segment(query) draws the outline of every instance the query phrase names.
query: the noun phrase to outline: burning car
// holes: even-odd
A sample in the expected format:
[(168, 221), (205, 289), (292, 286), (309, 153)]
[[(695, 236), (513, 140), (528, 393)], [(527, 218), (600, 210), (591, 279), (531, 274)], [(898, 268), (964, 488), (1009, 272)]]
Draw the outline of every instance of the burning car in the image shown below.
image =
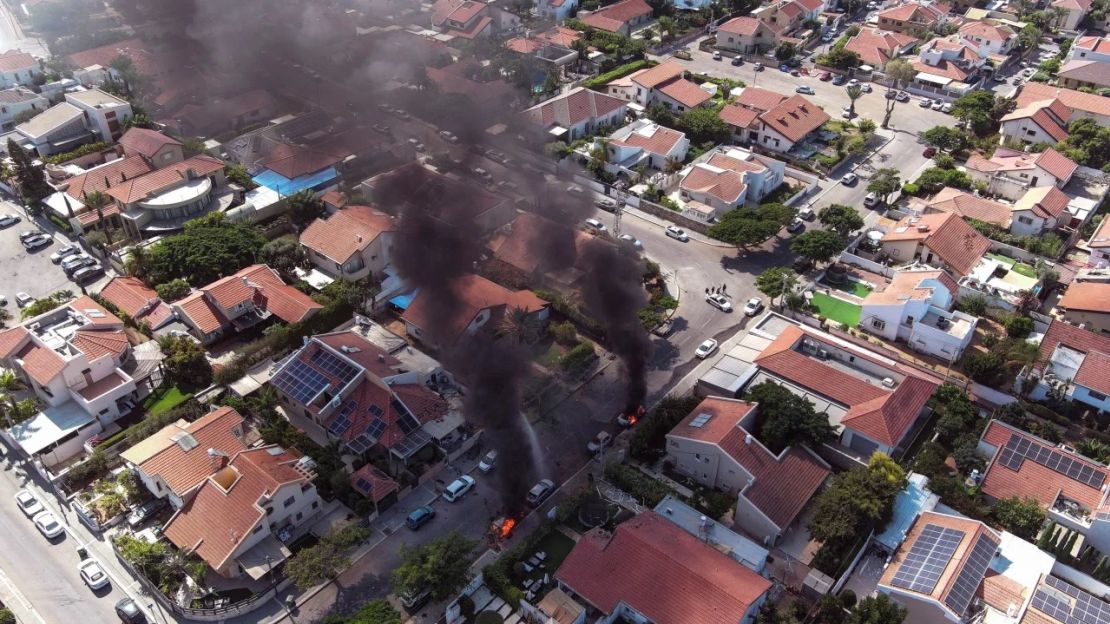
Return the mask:
[(635, 425), (644, 415), (646, 411), (645, 406), (640, 406), (634, 410), (622, 413), (617, 416), (617, 423), (621, 426), (627, 428)]

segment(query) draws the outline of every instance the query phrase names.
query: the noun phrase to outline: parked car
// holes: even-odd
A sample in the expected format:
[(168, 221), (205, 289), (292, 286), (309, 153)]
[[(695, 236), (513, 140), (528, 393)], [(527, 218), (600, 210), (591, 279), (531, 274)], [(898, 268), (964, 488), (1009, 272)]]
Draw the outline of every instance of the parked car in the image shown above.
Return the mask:
[(37, 528), (46, 538), (51, 539), (55, 538), (64, 533), (64, 528), (58, 520), (56, 516), (50, 511), (43, 511), (34, 516), (33, 521)]
[(871, 207), (876, 205), (880, 202), (877, 194), (873, 192), (869, 192), (865, 197), (863, 202), (865, 206)]
[(443, 494), (443, 498), (449, 502), (455, 502), (460, 499), (473, 488), (475, 484), (475, 480), (468, 475), (462, 475), (446, 487)]
[(582, 197), (586, 196), (586, 191), (582, 188), (578, 186), (574, 185), (570, 185), (566, 189), (568, 193), (577, 196)]
[(402, 606), (407, 612), (411, 614), (423, 607), (431, 599), (431, 591), (426, 589), (421, 591), (409, 592), (402, 592), (399, 597)]
[(60, 263), (62, 268), (67, 274), (81, 267), (86, 266), (86, 262), (93, 260), (91, 257), (83, 254), (74, 254), (63, 259)]
[(910, 96), (904, 91), (899, 91), (895, 99), (899, 102), (906, 102), (910, 100)]
[(718, 350), (718, 342), (713, 339), (707, 339), (698, 346), (695, 352), (695, 356), (699, 359), (705, 359)]
[(796, 87), (795, 91), (800, 94), (813, 95), (814, 91), (811, 86), (805, 85), (800, 86)]
[(857, 79), (852, 79), (848, 81), (846, 86), (856, 86), (860, 84), (860, 81)]
[(671, 225), (666, 228), (665, 232), (666, 236), (684, 242), (689, 242), (689, 237), (683, 229), (673, 225)]
[(832, 80), (832, 84), (837, 85), (843, 85), (847, 82), (847, 78), (841, 74), (836, 74)]
[(34, 300), (30, 295), (24, 292), (17, 292), (14, 297), (17, 305), (20, 308), (26, 307), (26, 306), (31, 304)]
[(456, 143), (460, 140), (455, 134), (447, 130), (443, 130), (438, 133), (441, 138), (450, 143)]
[(688, 50), (682, 49), (675, 51), (672, 55), (673, 57), (684, 60), (692, 60), (692, 54)]
[(415, 150), (419, 152), (425, 152), (425, 146), (419, 139), (415, 138), (410, 138), (406, 141), (415, 148)]
[(937, 153), (937, 148), (933, 146), (929, 146), (922, 152), (922, 156), (927, 158), (931, 158)]
[(492, 175), (488, 171), (483, 168), (478, 167), (473, 169), (473, 173), (484, 181), (488, 182), (492, 179)]
[(941, 112), (946, 113), (951, 113), (953, 106), (951, 103), (944, 103), (941, 107)]
[(731, 302), (723, 295), (715, 293), (706, 294), (706, 301), (712, 306), (724, 312), (732, 312), (732, 307)]
[(28, 239), (39, 236), (44, 236), (43, 232), (36, 230), (30, 230), (22, 232), (19, 236), (20, 243), (25, 243)]
[(96, 559), (92, 558), (82, 560), (78, 565), (78, 570), (82, 579), (89, 588), (93, 590), (98, 590), (108, 585), (110, 580), (104, 570)]
[(945, 103), (940, 100), (939, 99), (934, 101), (933, 102), (931, 106), (932, 110), (941, 110), (944, 104)]
[(166, 500), (157, 498), (148, 501), (134, 508), (128, 516), (127, 521), (128, 525), (133, 529), (139, 526), (152, 517), (167, 505)]
[(660, 323), (651, 330), (651, 334), (661, 337), (667, 337), (673, 330), (674, 325), (672, 319), (666, 319)]
[(743, 312), (747, 316), (753, 316), (759, 313), (763, 309), (764, 305), (759, 298), (750, 298), (745, 304)]
[(798, 217), (806, 221), (811, 221), (816, 218), (816, 214), (814, 210), (810, 207), (806, 207), (799, 210), (797, 214)]
[(39, 513), (45, 510), (33, 493), (25, 489), (22, 489), (17, 492), (15, 498), (17, 505), (28, 518), (33, 518)]
[(919, 102), (919, 106), (923, 108), (927, 108), (931, 107), (933, 102), (930, 98), (924, 98)]
[(90, 265), (77, 270), (71, 276), (72, 281), (79, 284), (84, 284), (104, 276), (105, 272), (102, 266), (96, 265)]
[(95, 266), (97, 265), (97, 261), (93, 258), (88, 256), (81, 256), (80, 260), (67, 266), (63, 266), (64, 271), (72, 278), (74, 274), (83, 269)]
[(720, 51), (714, 51), (711, 57), (715, 60), (722, 60), (722, 55)]
[(376, 131), (383, 134), (390, 134), (391, 130), (389, 126), (385, 124), (380, 123), (375, 123), (370, 127)]
[(744, 62), (741, 56), (736, 56), (731, 59), (730, 63), (734, 66), (741, 66), (745, 63)]
[(555, 485), (550, 479), (543, 479), (531, 488), (526, 497), (526, 502), (531, 506), (535, 507), (539, 506), (542, 502), (548, 498), (555, 489)]
[(51, 263), (58, 264), (64, 259), (75, 254), (80, 252), (80, 248), (76, 245), (70, 244), (60, 248), (50, 256)]
[(873, 92), (873, 88), (871, 84), (869, 83), (861, 83), (861, 89), (863, 93), (871, 93)]
[(488, 473), (493, 470), (497, 463), (498, 451), (495, 449), (490, 449), (483, 457), (478, 466), (479, 470), (484, 473)]
[(642, 250), (643, 246), (642, 242), (635, 237), (629, 234), (621, 234), (618, 238), (620, 242), (628, 245), (638, 250)]
[(16, 215), (8, 214), (6, 215), (0, 216), (0, 228), (6, 228), (20, 222), (20, 217)]
[(123, 598), (115, 604), (115, 611), (117, 615), (124, 624), (147, 624), (147, 619), (135, 601), (130, 598)]
[(794, 217), (786, 227), (787, 231), (793, 233), (798, 231), (804, 228), (804, 222), (799, 217)]
[(603, 233), (608, 231), (606, 226), (598, 220), (594, 218), (589, 218), (584, 221), (587, 228), (599, 233)]
[(822, 42), (826, 43), (830, 43), (834, 40), (834, 36), (831, 34), (827, 33), (821, 37)]
[(32, 237), (24, 241), (23, 240), (23, 245), (28, 252), (33, 251), (48, 246), (53, 243), (53, 238), (45, 235), (39, 235), (41, 236)]
[(850, 172), (842, 176), (841, 180), (842, 184), (850, 186), (857, 184), (859, 177), (855, 174)]
[(821, 81), (830, 81), (832, 78), (832, 74), (827, 71), (823, 71), (818, 74), (818, 79)]
[(789, 73), (790, 69), (790, 67), (784, 63), (781, 63), (778, 68), (780, 72)]
[(405, 526), (411, 530), (415, 531), (432, 520), (436, 514), (434, 508), (426, 505), (416, 508), (406, 517)]
[(595, 435), (595, 436), (587, 445), (588, 452), (596, 453), (610, 445), (613, 438), (608, 432), (602, 431)]
[(759, 72), (763, 71), (764, 70), (764, 66), (762, 63), (756, 62), (753, 67), (754, 71)]
[(615, 201), (611, 199), (600, 199), (595, 202), (595, 206), (600, 209), (609, 212), (615, 212), (617, 205)]

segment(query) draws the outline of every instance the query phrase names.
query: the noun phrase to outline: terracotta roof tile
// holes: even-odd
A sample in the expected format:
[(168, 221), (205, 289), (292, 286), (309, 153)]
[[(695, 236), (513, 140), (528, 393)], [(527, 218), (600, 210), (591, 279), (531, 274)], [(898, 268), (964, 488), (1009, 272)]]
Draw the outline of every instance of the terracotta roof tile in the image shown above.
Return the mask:
[(976, 596), (987, 604), (1001, 612), (1006, 613), (1011, 606), (1024, 604), (1028, 593), (1025, 586), (1010, 578), (992, 570), (988, 570), (980, 586), (977, 591)]
[(677, 79), (659, 88), (659, 92), (689, 108), (693, 108), (699, 106), (712, 98), (711, 94), (704, 90), (695, 83), (691, 81), (683, 79)]
[(157, 434), (162, 446), (136, 465), (150, 477), (159, 476), (176, 495), (182, 496), (200, 484), (215, 470), (207, 449), (214, 449), (231, 457), (246, 448), (242, 440), (244, 419), (237, 411), (229, 407), (220, 407), (194, 422), (181, 426), (177, 423), (169, 425)]
[(402, 366), (400, 361), (376, 345), (360, 335), (352, 331), (339, 331), (331, 333), (315, 335), (314, 340), (325, 344), (379, 377), (387, 377), (401, 373)]
[(1110, 98), (1101, 96), (1034, 82), (1028, 82), (1022, 86), (1020, 91), (1017, 95), (1017, 106), (1021, 108), (1040, 101), (1058, 99), (1068, 108), (1102, 116), (1110, 116)]
[(795, 95), (781, 102), (773, 108), (762, 114), (759, 118), (765, 123), (765, 128), (769, 127), (792, 142), (799, 141), (829, 120), (830, 116), (813, 103), (801, 96)]
[(67, 304), (68, 307), (84, 316), (87, 322), (86, 328), (122, 328), (123, 322), (117, 317), (87, 295), (82, 295), (74, 299)]
[(521, 308), (530, 313), (538, 312), (549, 304), (530, 291), (513, 291), (477, 275), (467, 275), (454, 279), (451, 289), (458, 302), (455, 313), (449, 318), (443, 318), (444, 326), (439, 328), (432, 325), (440, 314), (430, 309), (437, 304), (425, 291), (421, 291), (410, 304), (402, 316), (403, 320), (431, 334), (449, 342), (456, 340), (482, 310), (491, 309), (501, 314), (509, 308)]
[(634, 75), (632, 81), (647, 89), (651, 89), (682, 76), (686, 71), (685, 66), (673, 61), (668, 61)]
[(1073, 48), (1087, 50), (1104, 54), (1110, 54), (1110, 37), (1088, 36), (1084, 36), (1078, 38), (1075, 42)]
[(1059, 300), (1058, 305), (1067, 310), (1078, 310), (1110, 313), (1110, 284), (1095, 282), (1073, 282), (1068, 287), (1063, 297)]
[(0, 332), (0, 360), (9, 357), (21, 348), (30, 337), (30, 333), (22, 326), (17, 326), (1, 331)]
[(1038, 365), (1043, 368), (1050, 359), (1058, 346), (1062, 345), (1085, 354), (1073, 381), (1103, 394), (1110, 394), (1110, 337), (1101, 335), (1055, 319), (1042, 339), (1039, 350)]
[(565, 127), (573, 126), (588, 120), (595, 120), (609, 115), (628, 104), (623, 100), (580, 87), (566, 94), (547, 100), (525, 111), (525, 113), (532, 122), (545, 127), (555, 124)]
[(367, 206), (350, 206), (334, 213), (326, 219), (317, 219), (300, 235), (300, 244), (338, 263), (345, 263), (356, 253), (365, 249), (382, 233), (395, 231), (396, 225), (394, 218)]
[(368, 463), (353, 473), (350, 478), (352, 488), (376, 504), (392, 493), (400, 489), (399, 484), (372, 464)]
[(33, 68), (39, 70), (39, 62), (31, 54), (15, 49), (3, 52), (0, 56), (0, 71), (7, 72), (15, 72), (21, 70)]
[(1059, 180), (1064, 181), (1069, 180), (1071, 176), (1078, 168), (1077, 164), (1053, 148), (1049, 148), (1037, 156), (1035, 164)]
[(856, 52), (864, 63), (878, 67), (882, 67), (895, 56), (896, 52), (919, 40), (911, 36), (889, 31), (870, 29), (861, 29), (857, 35), (851, 38), (844, 48), (849, 51)]
[(958, 31), (961, 36), (968, 37), (978, 37), (990, 41), (999, 41), (1003, 42), (1013, 37), (1016, 37), (1016, 33), (1012, 29), (1005, 25), (996, 25), (981, 21), (971, 21), (960, 27)]
[(720, 26), (718, 31), (732, 33), (742, 36), (750, 36), (756, 33), (764, 23), (759, 20), (749, 16), (745, 16), (732, 19)]
[(146, 76), (155, 76), (163, 72), (169, 64), (152, 52), (153, 48), (146, 42), (137, 38), (130, 39), (70, 54), (65, 58), (72, 67), (79, 69), (97, 65), (108, 68), (116, 58), (122, 56), (130, 59), (139, 73)]
[(926, 380), (908, 375), (891, 393), (883, 397), (851, 406), (841, 421), (844, 425), (868, 437), (891, 447), (896, 447), (912, 426), (923, 408), (938, 386)]
[(1071, 199), (1055, 186), (1043, 186), (1028, 189), (1015, 204), (1014, 209), (1016, 211), (1028, 209), (1033, 211), (1036, 215), (1046, 219), (1055, 220), (1064, 214)]
[(1085, 465), (1090, 466), (1110, 478), (1110, 469), (1081, 455), (1063, 450), (1055, 445), (1021, 430), (996, 420), (991, 420), (980, 441), (996, 449), (984, 474), (981, 486), (983, 493), (995, 499), (1006, 499), (1014, 496), (1035, 499), (1043, 507), (1049, 507), (1062, 495), (1084, 506), (1090, 511), (1097, 510), (1102, 500), (1102, 493), (1099, 487), (1092, 486), (1030, 460), (1023, 460), (1016, 471), (997, 462), (999, 454), (1014, 435), (1045, 448), (1052, 449)]
[(612, 614), (620, 603), (624, 603), (653, 622), (682, 622), (686, 624), (712, 624), (742, 621), (749, 610), (772, 587), (770, 582), (652, 511), (647, 511), (617, 526), (612, 534), (596, 529), (586, 533), (556, 571), (555, 578), (604, 614)]
[(944, 212), (923, 215), (911, 224), (912, 217), (902, 219), (894, 230), (886, 232), (883, 237), (883, 242), (892, 241), (917, 240), (926, 246), (941, 261), (961, 275), (966, 275), (972, 270), (990, 247), (990, 242), (975, 230), (956, 214)]
[(937, 211), (954, 213), (965, 218), (970, 218), (1004, 227), (1009, 227), (1012, 215), (1011, 207), (1005, 204), (981, 197), (976, 196), (956, 188), (945, 187), (929, 200), (926, 205), (928, 209)]
[(309, 147), (282, 143), (275, 147), (267, 157), (259, 163), (260, 166), (275, 172), (291, 180), (301, 176), (311, 174), (337, 164), (340, 159), (334, 155), (323, 152)]
[(200, 289), (216, 305), (225, 310), (232, 310), (235, 306), (254, 300), (255, 287), (248, 283), (246, 276), (236, 273), (213, 282)]
[(907, 299), (925, 300), (930, 298), (933, 292), (933, 286), (922, 283), (926, 280), (938, 280), (954, 297), (958, 292), (958, 285), (945, 271), (933, 270), (928, 271), (914, 270), (905, 270), (896, 272), (892, 279), (885, 289), (873, 291), (864, 298), (864, 305), (883, 305), (896, 304)]
[(158, 299), (157, 293), (138, 278), (127, 276), (120, 276), (111, 279), (100, 292), (100, 296), (120, 310), (133, 318), (152, 307), (152, 302)]
[(962, 82), (967, 79), (969, 72), (960, 67), (955, 63), (942, 59), (935, 65), (931, 65), (919, 59), (913, 59), (911, 64), (915, 70), (919, 72), (951, 79), (958, 82)]
[(147, 198), (152, 195), (159, 193), (185, 180), (187, 176), (187, 171), (192, 170), (197, 176), (206, 176), (223, 169), (224, 163), (218, 159), (203, 155), (198, 155), (185, 160), (134, 178), (130, 179), (108, 189), (107, 193), (117, 200), (125, 204), (133, 203)]
[(758, 119), (759, 114), (757, 111), (742, 107), (732, 104), (728, 104), (719, 113), (720, 118), (728, 124), (737, 128), (744, 129), (750, 128), (754, 122)]
[(579, 18), (582, 22), (590, 26), (611, 32), (617, 32), (625, 24), (638, 17), (649, 15), (653, 12), (651, 6), (643, 0), (622, 0), (614, 4), (602, 8), (587, 16)]
[(735, 105), (754, 110), (758, 112), (764, 112), (774, 108), (788, 98), (776, 92), (758, 87), (744, 87), (740, 93), (735, 99)]
[(228, 320), (220, 310), (206, 297), (204, 292), (197, 290), (174, 304), (203, 334), (212, 333), (229, 324)]
[(132, 127), (125, 132), (119, 140), (119, 144), (124, 148), (124, 152), (129, 155), (133, 153), (151, 158), (162, 148), (168, 146), (183, 146), (179, 141), (154, 130), (136, 127)]
[(683, 190), (707, 193), (726, 203), (736, 203), (746, 187), (743, 181), (743, 175), (735, 171), (698, 164), (691, 168), (689, 172), (680, 182), (680, 186)]
[(1096, 249), (1101, 249), (1110, 247), (1110, 218), (1104, 218), (1095, 232), (1088, 241), (1088, 247)]
[(637, 130), (632, 132), (622, 140), (614, 138), (610, 138), (610, 144), (621, 146), (637, 147), (655, 155), (666, 157), (685, 137), (684, 133), (656, 124), (644, 125)]
[[(523, 212), (507, 228), (505, 233), (491, 240), (489, 247), (497, 259), (528, 274), (566, 268), (576, 263), (582, 256), (581, 249), (595, 238), (579, 229), (552, 221), (533, 213)], [(573, 240), (573, 247), (562, 247), (563, 241)], [(566, 234), (568, 239), (551, 235), (559, 232)], [(540, 251), (548, 252), (545, 264), (545, 254)]]
[(259, 264), (245, 268), (237, 274), (256, 286), (255, 304), (288, 323), (296, 323), (304, 320), (324, 307), (306, 294), (284, 282), (276, 271), (266, 265)]
[(529, 37), (516, 37), (506, 41), (505, 48), (524, 54), (531, 54), (548, 45), (553, 45), (570, 48), (574, 42), (581, 39), (581, 33), (569, 28), (561, 26), (555, 26), (547, 30), (536, 33)]
[(65, 360), (52, 349), (38, 346), (35, 342), (29, 342), (14, 354), (14, 358), (21, 361), (21, 367), (25, 373), (41, 386), (46, 386), (65, 369)]
[(67, 194), (75, 199), (82, 200), (85, 195), (98, 191), (102, 192), (106, 191), (111, 187), (153, 171), (152, 167), (140, 156), (136, 155), (116, 160), (90, 169), (65, 181)]
[(105, 356), (111, 356), (118, 359), (129, 349), (129, 342), (126, 335), (122, 330), (110, 331), (97, 331), (77, 330), (69, 341), (73, 346), (85, 354), (90, 362)]

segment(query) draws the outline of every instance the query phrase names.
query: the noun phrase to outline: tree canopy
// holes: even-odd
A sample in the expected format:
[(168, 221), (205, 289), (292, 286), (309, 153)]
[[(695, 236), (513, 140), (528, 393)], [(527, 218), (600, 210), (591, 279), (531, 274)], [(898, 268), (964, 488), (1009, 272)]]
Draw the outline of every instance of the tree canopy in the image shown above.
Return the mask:
[(864, 226), (864, 220), (853, 207), (839, 204), (830, 204), (818, 212), (819, 221), (831, 230), (844, 237)]
[(833, 477), (826, 489), (815, 497), (815, 513), (808, 526), (814, 538), (824, 542), (841, 543), (855, 539), (888, 517), (898, 492), (905, 487), (906, 479), (904, 470), (886, 454), (876, 452), (870, 459), (868, 467), (855, 468), (841, 473)]
[(907, 609), (890, 599), (888, 595), (880, 593), (876, 596), (864, 598), (851, 609), (846, 624), (901, 624), (905, 619), (908, 613)]
[(898, 169), (892, 168), (881, 168), (874, 173), (867, 187), (868, 191), (876, 193), (884, 204), (889, 203), (890, 197), (901, 188), (900, 173)]
[(1028, 541), (1034, 541), (1045, 521), (1046, 515), (1039, 502), (1031, 498), (1021, 499), (1016, 496), (998, 501), (992, 509), (992, 515), (999, 524), (1008, 531)]
[(1093, 117), (1084, 117), (1071, 121), (1068, 127), (1069, 135), (1058, 146), (1062, 153), (1081, 165), (1106, 171), (1110, 170), (1110, 127), (1103, 126)]
[(401, 564), (392, 572), (393, 590), (398, 593), (415, 593), (426, 590), (430, 591), (434, 599), (443, 599), (450, 596), (466, 583), (471, 551), (475, 548), (477, 542), (467, 538), (456, 530), (444, 536), (414, 548), (403, 543), (400, 552)]
[(805, 398), (797, 395), (776, 383), (768, 381), (752, 387), (745, 395), (745, 400), (758, 403), (757, 413), (759, 417), (758, 439), (773, 453), (778, 454), (789, 445), (799, 443), (814, 446), (834, 440), (836, 436), (835, 428), (829, 424), (827, 415), (816, 412), (811, 402)]
[(389, 602), (383, 599), (378, 599), (367, 603), (352, 613), (344, 615), (332, 615), (324, 619), (321, 624), (402, 624), (402, 615)]
[(972, 131), (978, 136), (984, 136), (996, 130), (999, 120), (1014, 109), (1014, 101), (1010, 98), (997, 98), (993, 92), (985, 90), (976, 90), (955, 100), (951, 112), (954, 117), (969, 124)]
[(206, 357), (204, 349), (194, 340), (190, 337), (182, 336), (167, 336), (159, 340), (159, 344), (165, 356), (164, 361), (167, 377), (177, 384), (201, 388), (206, 386), (212, 381), (212, 368)]
[(847, 244), (837, 233), (826, 230), (810, 230), (795, 238), (791, 245), (791, 250), (806, 258), (815, 262), (826, 262), (830, 260), (843, 250)]
[(964, 150), (968, 145), (968, 137), (966, 133), (958, 129), (945, 126), (936, 126), (922, 133), (922, 138), (927, 144), (948, 152), (958, 152)]
[(216, 212), (186, 223), (183, 233), (167, 237), (150, 247), (144, 255), (145, 270), (148, 283), (161, 284), (181, 277), (195, 287), (204, 286), (222, 276), (229, 275), (253, 263), (266, 240), (251, 224), (227, 222), (222, 213)]
[(796, 273), (790, 267), (772, 267), (765, 270), (757, 277), (755, 283), (758, 290), (772, 299), (794, 291), (798, 282)]
[(760, 219), (754, 211), (742, 208), (725, 213), (709, 230), (709, 235), (714, 238), (741, 247), (746, 247), (760, 243), (777, 233), (781, 227), (780, 222), (764, 219)]

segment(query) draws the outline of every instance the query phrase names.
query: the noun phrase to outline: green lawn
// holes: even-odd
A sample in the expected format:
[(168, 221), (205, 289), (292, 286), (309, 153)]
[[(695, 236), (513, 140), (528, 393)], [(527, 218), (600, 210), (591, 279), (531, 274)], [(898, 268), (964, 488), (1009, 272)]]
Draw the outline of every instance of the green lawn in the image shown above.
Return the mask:
[(186, 393), (175, 386), (168, 386), (162, 385), (144, 400), (143, 406), (150, 415), (158, 415), (174, 408), (192, 398), (192, 393)]
[(838, 285), (827, 282), (821, 282), (836, 289), (863, 299), (872, 292), (872, 288), (861, 282), (851, 280), (847, 280), (844, 284)]
[(526, 574), (526, 578), (542, 579), (545, 573), (550, 577), (554, 577), (554, 572), (574, 547), (574, 541), (562, 533), (556, 530), (552, 530), (539, 541), (535, 549), (524, 554), (523, 561), (528, 560), (535, 552), (542, 551), (546, 553), (545, 560), (530, 573)]
[(1026, 277), (1033, 278), (1037, 277), (1034, 267), (1003, 255), (995, 253), (989, 253), (987, 256), (1004, 264), (1011, 270)]
[(861, 306), (817, 292), (813, 296), (812, 302), (822, 316), (847, 326), (854, 327), (858, 325), (860, 318)]

